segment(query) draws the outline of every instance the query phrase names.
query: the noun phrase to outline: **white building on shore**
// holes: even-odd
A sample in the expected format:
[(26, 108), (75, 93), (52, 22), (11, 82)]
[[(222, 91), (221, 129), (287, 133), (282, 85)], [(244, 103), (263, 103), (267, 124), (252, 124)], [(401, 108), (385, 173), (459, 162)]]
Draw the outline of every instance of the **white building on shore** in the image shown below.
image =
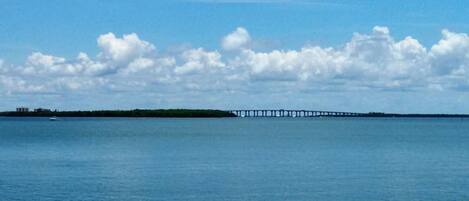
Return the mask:
[(16, 112), (29, 112), (29, 108), (27, 107), (18, 107), (17, 109), (16, 107)]

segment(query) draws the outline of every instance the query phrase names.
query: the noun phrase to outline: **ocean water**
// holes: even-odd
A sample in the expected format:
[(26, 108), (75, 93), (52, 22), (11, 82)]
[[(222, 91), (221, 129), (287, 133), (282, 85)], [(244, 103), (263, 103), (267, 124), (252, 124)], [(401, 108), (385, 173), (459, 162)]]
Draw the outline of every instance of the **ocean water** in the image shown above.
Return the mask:
[(237, 118), (213, 119), (92, 118), (65, 118), (54, 123), (45, 118), (0, 118), (0, 200), (139, 200), (216, 201), (305, 201), (338, 200), (342, 201), (385, 200), (469, 200), (469, 119), (409, 119), (309, 118)]

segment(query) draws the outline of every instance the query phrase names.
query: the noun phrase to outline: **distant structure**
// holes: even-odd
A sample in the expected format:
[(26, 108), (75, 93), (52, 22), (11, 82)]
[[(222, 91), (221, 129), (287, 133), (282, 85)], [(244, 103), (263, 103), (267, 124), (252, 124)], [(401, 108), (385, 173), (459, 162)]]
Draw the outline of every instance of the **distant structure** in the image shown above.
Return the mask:
[(365, 114), (361, 113), (349, 112), (327, 111), (302, 110), (287, 110), (281, 109), (279, 110), (229, 110), (226, 112), (230, 112), (234, 114), (239, 117), (345, 117), (358, 116), (362, 116)]
[(29, 108), (27, 107), (18, 107), (17, 109), (16, 107), (16, 112), (29, 112)]
[(33, 112), (51, 112), (51, 110), (49, 109), (41, 108), (37, 108), (33, 110), (35, 111)]

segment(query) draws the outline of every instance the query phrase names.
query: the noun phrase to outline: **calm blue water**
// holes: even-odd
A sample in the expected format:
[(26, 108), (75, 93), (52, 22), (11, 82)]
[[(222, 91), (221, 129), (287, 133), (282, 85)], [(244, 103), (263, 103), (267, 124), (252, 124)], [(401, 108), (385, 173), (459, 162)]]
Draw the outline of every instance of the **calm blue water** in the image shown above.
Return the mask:
[(264, 201), (297, 200), (306, 201), (329, 200), (469, 200), (469, 120), (453, 119), (348, 119), (268, 118), (250, 119), (246, 118), (226, 119), (142, 119), (120, 118), (67, 118), (53, 123), (44, 118), (0, 118), (0, 200), (159, 200), (202, 201)]

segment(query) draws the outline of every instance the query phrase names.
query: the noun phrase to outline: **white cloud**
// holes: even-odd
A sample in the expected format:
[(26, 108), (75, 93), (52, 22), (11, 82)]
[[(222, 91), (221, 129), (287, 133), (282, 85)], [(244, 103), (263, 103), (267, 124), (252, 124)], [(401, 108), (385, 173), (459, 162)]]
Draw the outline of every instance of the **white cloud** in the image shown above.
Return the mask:
[(121, 38), (117, 38), (113, 33), (108, 33), (102, 35), (98, 37), (97, 41), (98, 45), (102, 52), (100, 56), (104, 59), (110, 60), (117, 64), (127, 64), (131, 62), (135, 59), (151, 54), (156, 49), (154, 45), (146, 41), (140, 40), (137, 34), (134, 33), (125, 35)]
[(41, 84), (31, 84), (26, 81), (23, 79), (18, 77), (14, 77), (0, 76), (0, 87), (2, 87), (4, 92), (7, 94), (16, 93), (35, 93), (46, 92), (48, 91), (46, 86)]
[(176, 61), (174, 57), (162, 57), (164, 58), (160, 58), (156, 60), (159, 65), (164, 67), (168, 67), (173, 66), (176, 64)]
[(181, 57), (184, 62), (182, 65), (176, 67), (173, 71), (177, 74), (188, 74), (198, 72), (211, 72), (219, 68), (225, 67), (225, 64), (221, 60), (221, 54), (216, 51), (212, 52), (208, 52), (201, 48), (193, 49), (185, 51), (182, 53)]
[(432, 68), (434, 72), (440, 75), (448, 75), (448, 74), (465, 72), (468, 67), (469, 61), (469, 38), (467, 34), (463, 33), (454, 33), (449, 31), (445, 29), (442, 32), (443, 37), (437, 44), (433, 45), (430, 51), (430, 56), (432, 60)]
[(91, 60), (86, 53), (80, 52), (77, 57), (75, 61), (68, 61), (64, 58), (45, 54), (39, 52), (35, 52), (29, 56), (26, 63), (24, 68), (22, 70), (23, 74), (29, 75), (48, 74), (73, 76), (78, 75), (98, 75), (108, 70), (109, 66), (107, 64)]
[(39, 52), (35, 52), (29, 56), (27, 60), (27, 63), (34, 66), (52, 66), (58, 64), (64, 63), (65, 62), (65, 58), (57, 57), (50, 55), (46, 55)]
[(156, 49), (154, 45), (146, 41), (140, 40), (136, 33), (125, 35), (121, 38), (117, 38), (112, 32), (98, 37), (97, 42), (101, 51), (98, 55), (96, 60), (91, 59), (86, 53), (80, 52), (74, 60), (69, 61), (64, 58), (37, 52), (32, 53), (28, 58), (24, 68), (23, 69), (23, 73), (30, 75), (35, 74), (58, 74), (72, 76), (80, 75), (87, 76), (97, 76), (117, 73), (121, 68), (125, 72), (134, 72), (149, 67), (154, 61), (144, 56), (152, 57)]
[(69, 74), (73, 74), (81, 71), (80, 66), (71, 65), (66, 63), (66, 59), (64, 58), (45, 54), (38, 52), (33, 52), (27, 59), (26, 66), (23, 70), (24, 73), (29, 74), (42, 74), (46, 73)]
[(108, 83), (109, 83), (109, 79), (105, 78), (87, 77), (61, 77), (53, 80), (49, 83), (51, 88), (55, 91), (61, 90), (64, 91), (69, 91), (90, 90), (104, 86)]
[(86, 75), (100, 75), (105, 74), (109, 71), (110, 67), (108, 63), (101, 62), (99, 61), (95, 61), (89, 58), (89, 56), (85, 53), (81, 52), (77, 55), (76, 59), (76, 63), (71, 64), (77, 67), (75, 68), (81, 69), (82, 73)]
[(266, 53), (257, 53), (251, 50), (245, 50), (237, 59), (237, 65), (246, 66), (252, 78), (264, 80), (291, 80), (289, 81), (299, 80), (314, 79), (318, 77), (327, 77), (331, 72), (329, 71), (340, 71), (340, 65), (337, 64), (344, 61), (342, 57), (331, 48), (323, 49), (319, 47), (305, 47), (298, 51), (293, 50), (285, 51), (274, 50), (274, 51)]
[(399, 86), (394, 83), (404, 81), (410, 79), (414, 81), (425, 75), (428, 68), (427, 59), (427, 51), (418, 41), (410, 37), (406, 37), (403, 41), (395, 41), (386, 27), (374, 27), (372, 34), (355, 34), (351, 41), (347, 43), (343, 50), (339, 50), (344, 56), (345, 54), (348, 65), (344, 67), (346, 69), (345, 74), (346, 77), (363, 77), (370, 81), (380, 82), (382, 86)]
[(354, 34), (350, 42), (346, 43), (343, 48), (325, 48), (318, 46), (308, 46), (304, 47), (299, 50), (274, 50), (270, 52), (256, 52), (252, 50), (243, 50), (240, 55), (231, 64), (245, 69), (249, 72), (251, 79), (269, 81), (269, 80), (300, 81), (322, 81), (326, 83), (336, 79), (345, 80), (350, 84), (366, 86), (389, 88), (403, 87), (403, 85), (409, 86), (415, 81), (421, 82), (422, 76), (424, 76), (428, 67), (427, 58), (427, 51), (418, 41), (410, 37), (406, 37), (404, 40), (396, 42), (390, 35), (388, 28), (384, 27), (374, 27), (372, 34)]
[(251, 39), (247, 30), (239, 28), (222, 39), (223, 50), (237, 50), (229, 51), (207, 50), (203, 48), (187, 48), (182, 51), (165, 51), (157, 54), (155, 45), (141, 39), (135, 34), (124, 35), (120, 38), (111, 33), (99, 36), (96, 43), (100, 51), (96, 56), (81, 52), (74, 58), (66, 58), (38, 52), (32, 53), (22, 65), (7, 65), (0, 59), (0, 97), (4, 94), (44, 93), (67, 94), (86, 94), (93, 97), (97, 93), (127, 93), (141, 91), (164, 96), (170, 94), (175, 97), (183, 93), (191, 92), (203, 94), (244, 93), (254, 95), (274, 91), (279, 92), (286, 91), (290, 93), (319, 90), (326, 91), (386, 90), (455, 91), (469, 89), (469, 78), (467, 74), (469, 63), (469, 36), (464, 33), (455, 33), (443, 29), (441, 41), (427, 49), (416, 39), (409, 36), (402, 39), (393, 38), (388, 28), (376, 26), (368, 33), (355, 33), (347, 43), (335, 47), (305, 46), (299, 49), (276, 49), (269, 51), (259, 52), (250, 48)]
[(137, 58), (129, 64), (127, 68), (124, 69), (124, 70), (125, 73), (129, 73), (141, 71), (146, 69), (155, 65), (155, 63), (152, 59), (144, 58)]
[(251, 38), (248, 32), (245, 28), (241, 27), (238, 27), (235, 31), (229, 34), (222, 39), (222, 43), (221, 44), (223, 49), (228, 50), (237, 50), (243, 48), (244, 48), (248, 45), (251, 40)]

